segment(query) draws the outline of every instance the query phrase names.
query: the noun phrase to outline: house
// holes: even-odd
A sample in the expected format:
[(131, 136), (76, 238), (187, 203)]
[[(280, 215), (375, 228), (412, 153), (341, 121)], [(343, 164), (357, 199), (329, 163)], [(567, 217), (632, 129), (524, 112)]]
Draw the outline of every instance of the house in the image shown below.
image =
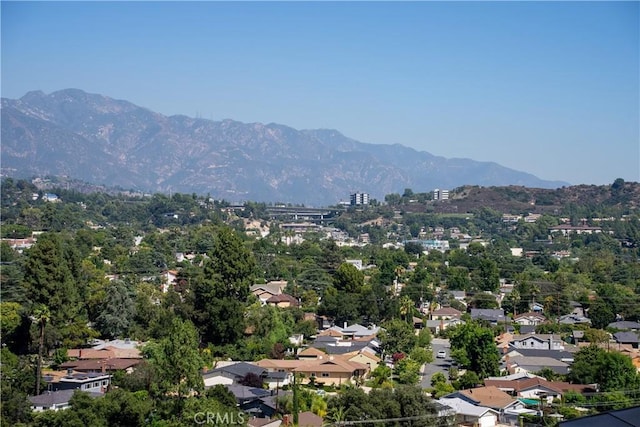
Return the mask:
[(506, 360), (507, 370), (510, 373), (526, 372), (533, 373), (538, 372), (547, 367), (557, 374), (566, 375), (569, 373), (569, 368), (570, 364), (550, 357), (538, 357), (516, 356)]
[(260, 388), (245, 386), (237, 384), (233, 384), (225, 387), (235, 396), (239, 408), (243, 411), (255, 417), (265, 417), (270, 418), (276, 414), (276, 407), (275, 396), (273, 396), (272, 391), (265, 390)]
[(519, 327), (519, 331), (521, 335), (523, 335), (534, 334), (536, 330), (536, 325), (522, 325)]
[(564, 350), (564, 342), (558, 337), (556, 337), (552, 334), (531, 334), (527, 335), (514, 335), (510, 342), (510, 346), (517, 349), (530, 349), (553, 350)]
[(202, 374), (205, 388), (211, 387), (219, 384), (227, 386), (237, 384), (249, 374), (254, 374), (260, 377), (268, 389), (273, 389), (288, 385), (292, 382), (292, 374), (285, 372), (270, 372), (266, 369), (258, 366), (252, 363), (244, 362), (232, 362), (208, 371), (203, 371)]
[[(35, 412), (41, 412), (45, 410), (51, 410), (55, 411), (62, 410), (69, 408), (70, 406), (69, 402), (77, 390), (78, 389), (64, 389), (66, 390), (51, 391), (47, 391), (37, 396), (33, 396), (27, 397), (31, 404), (31, 409)], [(91, 392), (86, 392), (89, 396), (94, 398), (103, 396), (103, 393)]]
[(544, 349), (516, 348), (511, 347), (507, 349), (507, 352), (504, 357), (505, 360), (509, 358), (518, 357), (547, 357), (570, 364), (574, 362), (574, 354), (568, 351), (564, 350), (548, 350)]
[(137, 359), (142, 359), (142, 354), (140, 349), (146, 343), (128, 339), (121, 340), (119, 339), (113, 340), (94, 340), (91, 342), (92, 348), (86, 348), (68, 349), (67, 356), (71, 358), (86, 359), (101, 359), (114, 358)]
[(547, 320), (545, 316), (537, 312), (527, 312), (514, 316), (513, 321), (520, 325), (538, 325), (543, 323)]
[(459, 398), (475, 406), (493, 409), (498, 413), (498, 421), (501, 423), (511, 423), (518, 420), (518, 416), (515, 416), (509, 411), (525, 409), (524, 404), (508, 394), (494, 386), (485, 386), (471, 389), (460, 390), (445, 396), (445, 398)]
[(302, 381), (311, 381), (312, 379), (317, 383), (327, 385), (339, 385), (362, 378), (369, 372), (369, 366), (356, 362), (350, 362), (335, 356), (330, 356), (326, 359), (318, 360), (293, 360), (263, 359), (257, 362), (257, 365), (266, 369), (270, 372), (288, 372), (294, 374), (302, 374)]
[(59, 202), (60, 200), (58, 195), (53, 193), (45, 193), (44, 195), (43, 193), (42, 199), (47, 202)]
[(132, 373), (135, 367), (142, 362), (142, 359), (109, 358), (107, 359), (82, 359), (69, 361), (65, 362), (60, 365), (60, 369), (71, 369), (75, 371), (86, 373), (124, 371), (128, 373)]
[(590, 234), (601, 233), (602, 231), (601, 227), (579, 226), (575, 226), (565, 224), (549, 227), (549, 234), (555, 234), (559, 233), (565, 236), (572, 234)]
[(640, 340), (639, 336), (636, 332), (626, 331), (623, 331), (612, 334), (617, 344), (629, 344), (634, 348), (638, 348)]
[(559, 423), (559, 427), (588, 427), (597, 426), (620, 427), (631, 427), (638, 426), (638, 420), (640, 420), (640, 406), (633, 406), (635, 407), (605, 412), (594, 415), (570, 419)]
[(448, 320), (438, 319), (440, 320), (427, 320), (425, 326), (427, 328), (434, 334), (436, 335), (448, 328), (462, 324), (466, 323), (460, 319), (454, 318)]
[(607, 327), (607, 328), (620, 330), (639, 331), (640, 331), (640, 323), (632, 321), (618, 321), (610, 323)]
[(303, 344), (304, 340), (304, 335), (302, 334), (295, 334), (288, 337), (289, 343), (294, 346), (299, 347)]
[(470, 313), (472, 320), (484, 320), (489, 322), (490, 324), (495, 325), (506, 322), (506, 320), (503, 309), (480, 309), (472, 308)]
[(459, 425), (471, 425), (481, 427), (492, 427), (496, 426), (498, 422), (499, 412), (493, 409), (481, 406), (477, 406), (461, 398), (443, 398), (436, 400), (436, 402), (446, 407), (450, 408), (455, 415), (455, 422)]
[(443, 307), (433, 311), (430, 315), (430, 320), (440, 320), (460, 319), (463, 313), (452, 307)]
[(588, 318), (584, 316), (576, 314), (567, 314), (569, 315), (564, 315), (559, 317), (558, 319), (558, 323), (563, 324), (575, 325), (584, 324), (586, 325), (591, 324), (591, 320)]
[(317, 348), (313, 347), (308, 347), (300, 351), (299, 351), (297, 356), (299, 360), (321, 360), (327, 357), (327, 353)]
[(264, 304), (271, 297), (276, 295), (280, 295), (284, 290), (287, 285), (287, 281), (272, 281), (265, 284), (255, 284), (250, 287), (250, 292), (254, 295)]
[(59, 376), (52, 373), (44, 376), (44, 380), (48, 383), (48, 387), (51, 391), (68, 390), (79, 390), (88, 392), (105, 393), (111, 382), (111, 375), (103, 372), (75, 372), (70, 369), (63, 376)]
[(300, 305), (298, 299), (290, 295), (282, 293), (284, 294), (274, 295), (270, 297), (265, 301), (267, 305), (272, 305), (280, 308), (297, 307)]
[(466, 292), (463, 290), (451, 290), (449, 292), (453, 298), (457, 301), (464, 303), (466, 298)]
[(230, 364), (208, 371), (203, 372), (202, 375), (205, 387), (210, 387), (219, 384), (227, 385), (236, 384), (249, 374), (253, 374), (262, 377), (266, 371), (265, 369), (251, 363), (243, 362), (235, 362), (237, 363)]
[(370, 372), (376, 369), (381, 361), (380, 357), (363, 349), (362, 350), (356, 351), (342, 355), (344, 359), (350, 362), (355, 362), (364, 365), (368, 366)]
[(593, 392), (597, 391), (595, 385), (570, 384), (570, 383), (555, 381), (549, 381), (543, 378), (534, 376), (517, 379), (506, 380), (498, 377), (484, 379), (485, 386), (494, 386), (507, 393), (518, 398), (529, 399), (544, 399), (550, 404), (555, 398), (561, 398), (563, 394), (569, 391), (574, 391), (580, 393)]
[(368, 327), (358, 324), (354, 324), (343, 328), (342, 332), (344, 339), (354, 339), (377, 335), (380, 328), (374, 325)]
[(576, 301), (570, 301), (569, 303), (572, 308), (572, 310), (571, 314), (572, 314), (584, 317), (585, 316), (585, 312), (584, 308), (582, 304)]

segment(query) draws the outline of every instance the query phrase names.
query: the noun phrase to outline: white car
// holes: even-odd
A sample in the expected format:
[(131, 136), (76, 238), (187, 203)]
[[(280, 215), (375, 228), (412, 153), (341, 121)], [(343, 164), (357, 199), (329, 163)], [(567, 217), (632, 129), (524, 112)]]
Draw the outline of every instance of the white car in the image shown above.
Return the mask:
[(436, 357), (438, 358), (445, 359), (447, 356), (446, 352), (443, 350), (440, 351), (439, 350)]

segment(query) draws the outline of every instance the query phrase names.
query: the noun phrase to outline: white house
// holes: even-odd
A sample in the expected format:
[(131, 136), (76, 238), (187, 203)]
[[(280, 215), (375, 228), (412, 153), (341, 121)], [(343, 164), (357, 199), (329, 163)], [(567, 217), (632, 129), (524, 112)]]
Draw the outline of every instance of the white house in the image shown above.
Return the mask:
[(497, 425), (499, 415), (498, 411), (490, 408), (474, 405), (460, 398), (442, 398), (437, 400), (437, 402), (452, 409), (456, 417), (455, 419), (457, 424), (471, 425), (481, 427), (493, 427)]

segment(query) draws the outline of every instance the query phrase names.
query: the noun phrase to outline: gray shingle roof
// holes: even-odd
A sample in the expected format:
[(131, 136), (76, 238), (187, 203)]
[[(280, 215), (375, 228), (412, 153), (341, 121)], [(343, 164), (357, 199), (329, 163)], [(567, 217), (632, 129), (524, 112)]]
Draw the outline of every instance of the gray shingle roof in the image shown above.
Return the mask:
[(42, 407), (46, 408), (55, 405), (60, 405), (69, 402), (75, 392), (78, 391), (82, 393), (86, 393), (92, 397), (99, 397), (104, 395), (101, 393), (85, 392), (74, 389), (68, 390), (62, 390), (50, 392), (46, 392), (37, 396), (32, 396), (28, 398), (33, 406)]
[(627, 331), (623, 332), (618, 332), (613, 335), (616, 341), (616, 342), (623, 343), (629, 343), (631, 344), (640, 342), (640, 340), (637, 334), (633, 332)]

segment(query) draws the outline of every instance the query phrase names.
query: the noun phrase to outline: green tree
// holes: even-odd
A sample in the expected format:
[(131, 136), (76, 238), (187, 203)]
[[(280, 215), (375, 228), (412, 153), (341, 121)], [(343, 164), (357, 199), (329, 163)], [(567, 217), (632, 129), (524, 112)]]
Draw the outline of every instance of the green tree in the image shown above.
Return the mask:
[(413, 360), (417, 362), (421, 365), (433, 362), (433, 352), (422, 347), (416, 346), (410, 353), (409, 357)]
[(408, 353), (413, 349), (417, 341), (413, 326), (399, 319), (394, 319), (387, 322), (382, 325), (383, 329), (379, 332), (378, 336), (380, 339), (382, 347), (385, 353), (389, 355), (397, 352)]
[(404, 358), (399, 361), (396, 364), (394, 371), (398, 383), (403, 384), (408, 384), (410, 385), (417, 384), (420, 378), (420, 369), (421, 365), (416, 361), (409, 358)]
[(349, 293), (359, 293), (361, 290), (364, 283), (364, 274), (353, 265), (348, 263), (343, 263), (338, 268), (334, 275), (334, 287), (339, 291), (343, 291)]
[(52, 341), (57, 341), (68, 347), (84, 344), (87, 338), (91, 336), (87, 326), (86, 310), (80, 300), (74, 273), (78, 271), (80, 263), (76, 258), (76, 254), (70, 242), (66, 241), (59, 234), (47, 233), (40, 236), (37, 242), (28, 252), (24, 270), (24, 284), (27, 298), (33, 306), (46, 305), (50, 310), (50, 317)]
[(589, 309), (589, 317), (591, 321), (592, 326), (597, 329), (603, 329), (607, 327), (607, 325), (615, 321), (615, 314), (612, 310), (609, 303), (600, 298), (593, 303)]
[(585, 384), (590, 384), (597, 383), (601, 391), (632, 390), (640, 386), (640, 378), (637, 371), (629, 357), (618, 352), (614, 351), (609, 352), (594, 345), (583, 348), (575, 354), (571, 370), (568, 375), (568, 379), (573, 382)]
[(467, 322), (466, 324), (455, 327), (450, 332), (450, 340), (452, 351), (452, 357), (462, 366), (475, 372), (482, 378), (498, 375), (500, 355), (494, 342), (494, 337), (491, 329), (483, 327), (474, 322)]
[(252, 254), (244, 245), (241, 239), (232, 229), (225, 227), (220, 229), (215, 237), (209, 260), (205, 264), (203, 274), (193, 278), (193, 292), (191, 296), (193, 300), (194, 322), (199, 328), (205, 342), (220, 344), (229, 344), (237, 342), (242, 336), (244, 329), (244, 308), (256, 268), (256, 264)]
[(458, 378), (456, 384), (454, 384), (454, 387), (460, 389), (469, 389), (474, 388), (483, 382), (482, 381), (477, 374), (473, 371), (468, 370)]
[(105, 337), (112, 338), (125, 337), (131, 326), (135, 312), (134, 292), (128, 287), (126, 283), (120, 280), (115, 280), (106, 288), (106, 296), (101, 309), (96, 319), (96, 327)]
[(163, 394), (174, 393), (181, 399), (192, 391), (202, 393), (204, 386), (200, 371), (204, 364), (198, 350), (198, 338), (197, 331), (190, 321), (183, 321), (178, 318), (174, 318), (168, 336), (156, 344), (147, 344), (143, 350), (150, 363), (157, 371), (159, 380), (158, 385), (158, 391)]
[(39, 395), (41, 390), (42, 364), (42, 358), (44, 347), (45, 328), (50, 319), (51, 316), (49, 308), (45, 304), (40, 304), (33, 310), (32, 320), (38, 325), (39, 331), (38, 354), (36, 380), (35, 395)]

